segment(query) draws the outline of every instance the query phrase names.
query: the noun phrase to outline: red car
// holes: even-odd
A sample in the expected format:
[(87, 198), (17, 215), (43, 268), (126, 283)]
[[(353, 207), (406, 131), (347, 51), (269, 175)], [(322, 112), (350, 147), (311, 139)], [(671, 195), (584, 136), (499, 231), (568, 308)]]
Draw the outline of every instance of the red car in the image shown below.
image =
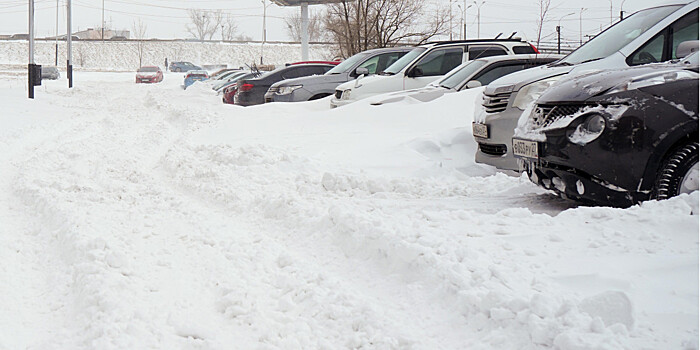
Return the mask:
[(238, 89), (237, 84), (236, 84), (224, 89), (223, 97), (222, 99), (224, 103), (229, 104), (234, 104), (234, 97)]
[(155, 66), (144, 66), (139, 68), (136, 74), (136, 83), (157, 83), (163, 81), (163, 74), (159, 67)]

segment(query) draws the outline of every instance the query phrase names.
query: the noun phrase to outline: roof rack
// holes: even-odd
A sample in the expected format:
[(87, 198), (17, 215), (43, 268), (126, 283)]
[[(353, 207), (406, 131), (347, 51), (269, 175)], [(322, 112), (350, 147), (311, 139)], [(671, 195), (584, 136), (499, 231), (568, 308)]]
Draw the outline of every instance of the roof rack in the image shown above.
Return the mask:
[(525, 42), (519, 37), (511, 37), (507, 38), (499, 39), (501, 38), (493, 39), (473, 39), (461, 40), (443, 41), (439, 41), (427, 42), (424, 44), (433, 44), (437, 46), (458, 43), (464, 43), (487, 42)]

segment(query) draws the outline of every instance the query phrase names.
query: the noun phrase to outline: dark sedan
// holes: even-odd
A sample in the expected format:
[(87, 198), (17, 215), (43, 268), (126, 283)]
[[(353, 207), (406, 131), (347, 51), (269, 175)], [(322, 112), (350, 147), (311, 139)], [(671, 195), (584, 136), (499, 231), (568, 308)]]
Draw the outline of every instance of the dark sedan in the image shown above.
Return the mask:
[(334, 67), (334, 64), (316, 63), (309, 63), (305, 64), (296, 64), (276, 69), (264, 74), (258, 78), (252, 79), (247, 79), (239, 80), (237, 84), (237, 91), (234, 97), (235, 104), (245, 106), (261, 104), (265, 103), (265, 95), (271, 85), (282, 80), (295, 78), (314, 75), (323, 75)]
[(663, 199), (698, 190), (698, 55), (696, 53), (678, 62), (667, 64), (654, 64), (621, 70), (605, 71), (563, 81), (543, 93), (529, 115), (524, 114), (518, 124), (513, 141), (514, 154), (522, 160), (525, 170), (534, 183), (556, 192), (563, 197), (602, 205), (627, 206), (649, 199)]

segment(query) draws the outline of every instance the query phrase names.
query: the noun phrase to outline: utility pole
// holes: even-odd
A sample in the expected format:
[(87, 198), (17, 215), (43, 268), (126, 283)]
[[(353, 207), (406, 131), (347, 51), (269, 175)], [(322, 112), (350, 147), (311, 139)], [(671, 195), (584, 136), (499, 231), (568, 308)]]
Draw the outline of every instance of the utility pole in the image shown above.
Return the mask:
[(452, 41), (453, 39), (452, 35), (453, 35), (452, 16), (452, 0), (449, 0), (449, 26), (450, 30), (449, 35), (449, 40)]
[(302, 61), (308, 61), (309, 41), (309, 20), (308, 3), (302, 1), (301, 6), (301, 21), (302, 19), (301, 28), (301, 35), (302, 57)]
[(101, 37), (103, 43), (104, 41), (104, 30), (105, 22), (104, 18), (105, 8), (105, 1), (103, 0), (102, 3), (102, 20)]
[(67, 2), (67, 62), (67, 73), (68, 83), (69, 89), (73, 87), (72, 60), (72, 17), (71, 0), (66, 0)]
[(34, 75), (36, 71), (34, 67), (34, 0), (29, 0), (29, 53), (28, 76), (28, 98), (34, 99), (34, 85), (35, 79)]
[(263, 27), (262, 38), (261, 51), (260, 62), (261, 66), (263, 64), (264, 48), (265, 43), (266, 39), (266, 9), (267, 7), (265, 3), (265, 0), (262, 0), (263, 8)]
[(480, 8), (485, 4), (485, 0), (482, 0), (481, 3), (477, 3), (476, 0), (473, 1), (473, 4), (477, 6), (477, 38), (480, 38)]
[(59, 0), (56, 0), (56, 22), (55, 41), (55, 67), (58, 67), (58, 33), (59, 23), (58, 25), (59, 19)]

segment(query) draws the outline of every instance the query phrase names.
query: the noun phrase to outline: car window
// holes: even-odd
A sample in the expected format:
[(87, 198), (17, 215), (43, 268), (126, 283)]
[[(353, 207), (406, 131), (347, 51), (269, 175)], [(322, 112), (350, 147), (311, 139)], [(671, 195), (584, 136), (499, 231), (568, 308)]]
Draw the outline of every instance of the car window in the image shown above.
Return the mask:
[(383, 71), (397, 61), (404, 55), (408, 52), (390, 52), (392, 53), (387, 53), (379, 55), (379, 59), (377, 68), (376, 73), (382, 72)]
[(281, 73), (282, 79), (290, 79), (300, 77), (302, 76), (302, 72), (301, 70), (305, 67), (292, 67)]
[(671, 27), (672, 47), (671, 45), (672, 53), (671, 59), (678, 59), (683, 57), (677, 57), (676, 50), (679, 44), (685, 41), (694, 40), (698, 40), (698, 32), (699, 28), (698, 23), (698, 10), (695, 10), (677, 21)]
[[(670, 26), (662, 31), (632, 54), (627, 61), (630, 66), (666, 61), (676, 57), (675, 52), (677, 47), (681, 42), (689, 40), (698, 40), (698, 11), (695, 10), (675, 22)], [(669, 56), (669, 51), (673, 53)], [(671, 41), (668, 37), (672, 37)], [(669, 43), (672, 45), (670, 48)]]
[(657, 7), (639, 11), (626, 18), (598, 35), (594, 38), (561, 60), (560, 63), (577, 64), (583, 62), (607, 57), (629, 44), (664, 18), (680, 8), (681, 7), (680, 6), (669, 6)]
[(489, 84), (493, 81), (499, 78), (514, 72), (522, 70), (526, 68), (526, 63), (521, 63), (519, 64), (513, 64), (497, 66), (493, 68), (488, 67), (486, 70), (478, 74), (473, 80), (476, 80), (480, 82), (483, 87)]
[(467, 79), (480, 69), (488, 63), (483, 60), (473, 60), (465, 63), (459, 68), (445, 76), (439, 83), (440, 86), (451, 89), (457, 89), (460, 84), (464, 83), (466, 79)]
[(503, 48), (491, 46), (469, 46), (469, 60), (472, 60), (485, 57), (501, 55), (506, 55), (507, 53)]
[(415, 59), (421, 55), (427, 48), (421, 47), (417, 47), (412, 50), (403, 56), (398, 60), (392, 64), (383, 71), (386, 74), (396, 74), (408, 65)]
[(418, 68), (422, 70), (422, 76), (438, 76), (443, 75), (462, 63), (463, 48), (451, 48), (449, 49), (438, 49), (429, 53), (421, 59), (414, 69)]
[(358, 68), (367, 68), (369, 72), (369, 74), (375, 74), (377, 71), (378, 66), (379, 62), (379, 56), (375, 56), (367, 60), (358, 66)]
[(515, 46), (512, 48), (515, 55), (516, 54), (535, 54), (536, 52), (533, 47), (528, 45), (529, 46)]

